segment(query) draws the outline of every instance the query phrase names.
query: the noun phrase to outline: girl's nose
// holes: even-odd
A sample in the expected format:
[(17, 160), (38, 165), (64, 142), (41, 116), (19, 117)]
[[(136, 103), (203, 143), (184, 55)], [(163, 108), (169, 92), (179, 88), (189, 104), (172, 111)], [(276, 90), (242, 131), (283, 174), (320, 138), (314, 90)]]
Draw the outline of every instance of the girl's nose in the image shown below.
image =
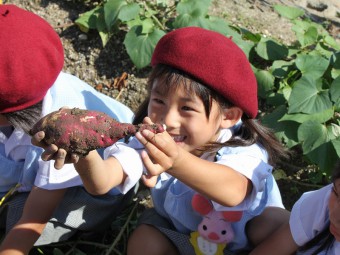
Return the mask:
[(177, 127), (179, 126), (180, 120), (179, 116), (178, 111), (177, 111), (173, 109), (169, 109), (166, 113), (164, 113), (162, 121), (167, 127), (173, 127), (171, 128)]

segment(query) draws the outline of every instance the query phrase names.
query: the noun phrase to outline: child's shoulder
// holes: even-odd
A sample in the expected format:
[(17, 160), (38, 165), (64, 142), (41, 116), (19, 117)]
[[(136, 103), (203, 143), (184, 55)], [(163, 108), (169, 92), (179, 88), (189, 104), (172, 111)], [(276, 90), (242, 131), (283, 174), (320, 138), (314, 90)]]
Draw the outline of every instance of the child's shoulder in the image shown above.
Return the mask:
[(221, 148), (218, 152), (218, 156), (223, 157), (231, 157), (245, 158), (252, 157), (257, 158), (262, 161), (266, 163), (268, 162), (268, 157), (267, 153), (260, 145), (256, 144), (253, 144), (249, 146), (239, 146), (235, 147), (227, 146)]
[(313, 207), (315, 205), (319, 205), (325, 201), (327, 202), (331, 192), (332, 186), (332, 184), (329, 184), (317, 190), (310, 191), (303, 193), (299, 200), (295, 203), (305, 204)]

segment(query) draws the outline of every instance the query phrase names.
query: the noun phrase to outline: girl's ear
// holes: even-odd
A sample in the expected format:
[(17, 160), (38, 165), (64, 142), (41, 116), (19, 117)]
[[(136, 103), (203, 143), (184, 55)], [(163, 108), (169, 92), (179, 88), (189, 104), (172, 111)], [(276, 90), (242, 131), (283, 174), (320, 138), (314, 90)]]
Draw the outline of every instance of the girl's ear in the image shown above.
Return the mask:
[(243, 114), (243, 110), (238, 107), (230, 107), (232, 108), (224, 109), (223, 111), (223, 115), (221, 124), (221, 128), (229, 128), (235, 125), (241, 118)]

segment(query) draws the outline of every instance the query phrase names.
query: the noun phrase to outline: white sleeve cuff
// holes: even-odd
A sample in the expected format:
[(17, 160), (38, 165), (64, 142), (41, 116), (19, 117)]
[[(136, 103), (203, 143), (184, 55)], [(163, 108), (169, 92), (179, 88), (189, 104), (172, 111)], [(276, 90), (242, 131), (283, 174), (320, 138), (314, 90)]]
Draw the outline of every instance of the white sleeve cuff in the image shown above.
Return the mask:
[(116, 158), (120, 163), (123, 169), (127, 176), (123, 184), (116, 187), (122, 194), (126, 193), (137, 184), (143, 172), (143, 163), (141, 158), (138, 152), (134, 149), (129, 147), (123, 143), (117, 143), (105, 149), (104, 154), (104, 159), (105, 159), (111, 156)]

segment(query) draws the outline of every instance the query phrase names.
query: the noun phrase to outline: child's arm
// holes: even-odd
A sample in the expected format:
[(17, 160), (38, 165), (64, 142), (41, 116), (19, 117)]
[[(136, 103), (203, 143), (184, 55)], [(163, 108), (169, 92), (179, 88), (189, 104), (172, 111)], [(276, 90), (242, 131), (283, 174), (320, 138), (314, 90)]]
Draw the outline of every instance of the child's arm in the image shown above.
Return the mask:
[(124, 183), (127, 176), (123, 170), (122, 166), (116, 158), (110, 157), (105, 160), (103, 160), (99, 154), (95, 150), (90, 152), (87, 156), (78, 160), (74, 165), (81, 178), (83, 182), (84, 186), (89, 193), (93, 195), (101, 195), (106, 193), (112, 188)]
[(270, 254), (284, 255), (295, 254), (296, 250), (298, 249), (298, 245), (295, 242), (292, 236), (290, 229), (289, 223), (286, 223), (272, 235), (256, 247), (250, 254), (251, 255), (272, 255)]
[(32, 138), (32, 144), (44, 148), (44, 151), (41, 156), (43, 160), (48, 160), (55, 159), (55, 168), (60, 169), (66, 163), (73, 163), (83, 182), (85, 188), (91, 195), (101, 195), (106, 193), (112, 188), (124, 183), (127, 176), (118, 160), (113, 157), (103, 160), (96, 150), (91, 151), (86, 157), (80, 157), (74, 154), (68, 156), (65, 150), (58, 148), (55, 144), (47, 145), (42, 142), (45, 133), (41, 131), (35, 134)]
[(150, 175), (155, 176), (165, 171), (183, 182), (198, 192), (206, 196), (212, 200), (222, 205), (229, 206), (235, 206), (241, 203), (252, 191), (252, 182), (242, 174), (229, 167), (202, 159), (186, 151), (176, 144), (170, 135), (166, 132), (155, 134), (145, 130), (136, 134), (137, 139), (145, 146), (147, 153), (142, 151), (142, 159)]
[(27, 198), (22, 215), (18, 222), (8, 234), (7, 234), (0, 247), (0, 254), (3, 255), (8, 254), (12, 255), (21, 254), (28, 254), (37, 240), (40, 236), (48, 221), (52, 216), (54, 211), (61, 201), (65, 193), (66, 189), (52, 190), (46, 190), (34, 187)]

